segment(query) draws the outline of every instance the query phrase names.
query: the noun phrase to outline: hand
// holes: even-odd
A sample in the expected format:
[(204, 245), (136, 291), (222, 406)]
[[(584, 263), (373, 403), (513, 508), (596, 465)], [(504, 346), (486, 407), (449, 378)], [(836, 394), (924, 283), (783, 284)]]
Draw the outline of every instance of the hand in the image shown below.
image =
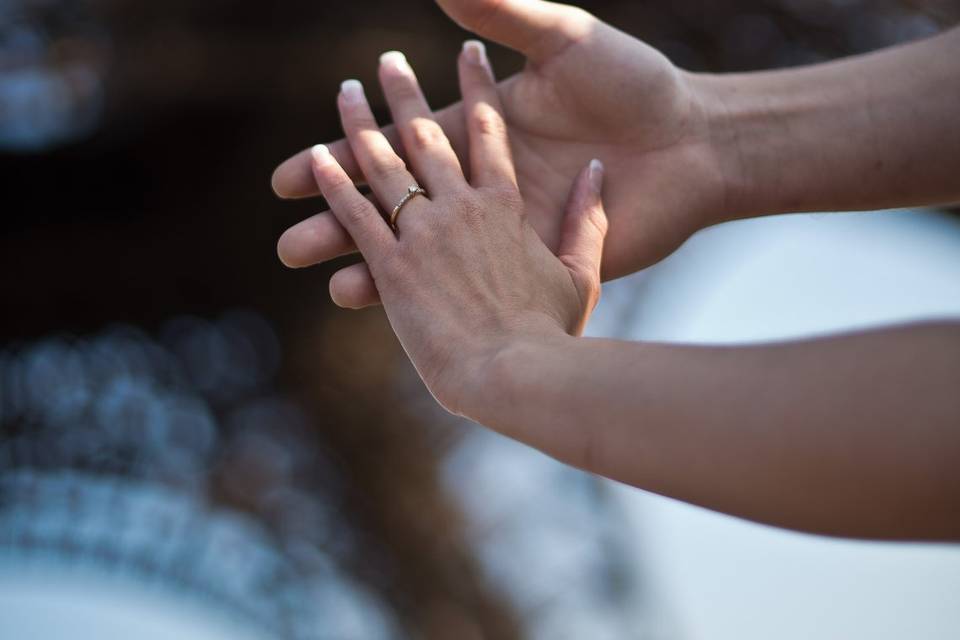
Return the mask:
[(430, 194), (414, 196), (399, 210), (395, 234), (373, 203), (364, 197), (327, 147), (320, 144), (311, 150), (312, 172), (336, 219), (356, 242), (375, 281), (391, 325), (430, 391), (450, 411), (464, 412), (482, 367), (516, 337), (579, 334), (598, 298), (600, 286), (599, 267), (606, 224), (600, 198), (603, 165), (591, 161), (574, 182), (555, 257), (529, 224), (517, 185), (499, 94), (480, 42), (468, 44), (458, 62), (469, 146), (469, 184), (448, 140), (432, 116), (411, 69), (400, 53), (386, 54), (381, 73), (382, 86), (416, 176), (409, 172), (375, 122), (359, 81), (345, 81), (337, 103), (349, 145), (376, 198), (387, 212), (404, 197), (410, 185), (422, 185)]
[[(611, 231), (603, 257), (603, 278), (619, 277), (660, 260), (700, 227), (716, 222), (716, 212), (724, 207), (723, 175), (709, 141), (706, 111), (694, 78), (675, 67), (661, 53), (573, 7), (534, 0), (437, 0), (445, 11), (466, 28), (525, 53), (529, 61), (525, 70), (497, 85), (514, 156), (517, 176), (528, 219), (549, 248), (559, 248), (564, 205), (577, 172), (593, 158), (601, 158), (608, 169), (606, 199)], [(279, 255), (289, 266), (307, 266), (354, 251), (354, 242), (329, 212), (323, 212), (290, 229), (279, 242)], [(340, 304), (356, 308), (377, 302), (377, 293), (363, 263), (340, 270), (331, 281), (332, 296)], [(308, 150), (284, 162), (274, 173), (274, 190), (283, 197), (305, 197), (318, 193), (310, 169), (310, 156)], [(470, 156), (462, 103), (440, 111), (436, 117), (461, 160)], [(345, 140), (330, 145), (331, 151), (353, 180), (362, 181), (360, 168)], [(397, 148), (410, 152), (409, 144), (391, 127), (384, 131)]]

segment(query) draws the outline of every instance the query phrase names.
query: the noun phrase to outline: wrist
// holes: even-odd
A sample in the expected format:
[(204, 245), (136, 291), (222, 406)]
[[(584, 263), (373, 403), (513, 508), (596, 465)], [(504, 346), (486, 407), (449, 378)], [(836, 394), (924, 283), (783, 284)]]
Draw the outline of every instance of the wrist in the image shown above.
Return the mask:
[[(707, 126), (708, 145), (722, 184), (722, 210), (712, 223), (760, 215), (809, 210), (815, 191), (808, 182), (809, 164), (804, 165), (810, 145), (806, 115), (819, 110), (818, 96), (805, 93), (801, 96), (796, 95), (782, 74), (786, 72), (743, 74), (690, 74), (690, 82), (701, 104)], [(817, 158), (808, 159), (816, 164)]]
[(730, 76), (704, 73), (689, 73), (688, 81), (698, 99), (706, 126), (706, 145), (721, 186), (720, 206), (708, 224), (713, 224), (751, 215), (758, 209), (761, 195), (751, 177), (753, 173), (753, 160), (751, 151), (746, 145), (750, 139), (751, 119), (755, 123), (760, 120), (760, 114), (754, 113), (743, 104), (744, 99), (735, 85), (731, 86)]
[(464, 360), (459, 375), (458, 393), (451, 394), (448, 410), (499, 431), (506, 425), (516, 423), (524, 409), (524, 397), (529, 395), (529, 385), (543, 378), (542, 366), (550, 360), (549, 354), (564, 350), (578, 339), (560, 330), (545, 331), (522, 331), (487, 341)]

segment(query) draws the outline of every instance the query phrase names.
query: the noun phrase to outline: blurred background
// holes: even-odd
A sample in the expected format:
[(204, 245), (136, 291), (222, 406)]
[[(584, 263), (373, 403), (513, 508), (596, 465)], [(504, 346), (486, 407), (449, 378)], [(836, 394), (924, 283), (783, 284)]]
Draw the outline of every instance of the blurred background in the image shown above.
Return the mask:
[[(455, 57), (465, 36), (430, 0), (336, 2), (0, 0), (0, 174), (3, 186), (0, 301), (0, 638), (769, 638), (953, 638), (960, 630), (960, 553), (949, 546), (898, 546), (830, 541), (774, 531), (603, 482), (447, 415), (435, 406), (400, 351), (379, 309), (349, 314), (328, 302), (327, 278), (342, 262), (297, 272), (281, 268), (273, 247), (282, 229), (318, 210), (318, 202), (279, 202), (267, 186), (274, 165), (301, 147), (339, 137), (333, 99), (340, 80), (355, 76), (373, 86), (377, 56), (390, 48), (407, 53), (435, 107), (456, 100)], [(749, 342), (932, 316), (960, 317), (960, 222), (950, 212), (894, 212), (875, 215), (793, 216), (735, 223), (705, 230), (660, 266), (609, 285), (590, 331), (596, 335), (695, 342)], [(581, 5), (660, 48), (686, 69), (721, 71), (782, 67), (832, 58), (933, 34), (960, 19), (958, 2), (826, 1), (656, 2), (597, 0)], [(491, 58), (501, 76), (519, 69), (521, 58), (494, 46)]]

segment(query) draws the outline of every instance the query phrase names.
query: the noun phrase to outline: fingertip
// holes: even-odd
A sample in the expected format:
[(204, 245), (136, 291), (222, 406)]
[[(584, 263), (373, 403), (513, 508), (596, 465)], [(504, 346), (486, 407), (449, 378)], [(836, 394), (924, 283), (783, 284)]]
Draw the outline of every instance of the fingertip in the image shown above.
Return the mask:
[(594, 158), (589, 164), (588, 168), (589, 174), (590, 185), (594, 191), (599, 196), (602, 192), (602, 188), (605, 169), (604, 165), (601, 160)]
[(379, 297), (365, 264), (361, 262), (339, 270), (331, 276), (329, 283), (329, 294), (332, 301), (338, 306), (345, 309), (358, 310), (379, 304)]
[(493, 71), (487, 53), (485, 45), (481, 40), (466, 40), (463, 44), (461, 53), (463, 60), (469, 64), (477, 66), (483, 69), (493, 78)]
[(292, 228), (286, 230), (280, 237), (277, 242), (276, 248), (277, 256), (281, 263), (286, 267), (292, 269), (300, 268), (299, 266), (292, 257), (292, 253), (290, 248)]
[(602, 193), (605, 174), (605, 167), (602, 161), (596, 158), (591, 160), (578, 176), (576, 184), (574, 201), (575, 209), (582, 211), (592, 208), (602, 208)]
[(270, 182), (270, 186), (271, 190), (276, 197), (280, 198), (284, 198), (281, 188), (279, 173), (279, 167), (274, 169), (271, 175)]
[(582, 168), (575, 178), (571, 190), (567, 207), (567, 215), (570, 216), (580, 213), (587, 209), (595, 199), (594, 195), (595, 191), (593, 186), (592, 177), (592, 166), (589, 164)]
[(322, 194), (324, 189), (349, 179), (345, 172), (326, 144), (315, 144), (309, 150), (309, 163), (312, 176)]
[[(468, 40), (463, 43), (459, 58), (461, 65), (461, 74), (465, 73), (474, 72), (471, 76), (476, 79), (480, 79), (494, 83), (495, 77), (493, 69), (488, 56), (486, 48), (483, 42), (479, 40)], [(476, 76), (476, 71), (481, 72)]]
[(294, 269), (299, 268), (290, 262), (284, 254), (284, 250), (279, 240), (276, 248), (277, 256), (279, 260), (283, 266), (289, 269)]
[(405, 54), (400, 51), (394, 50), (382, 53), (379, 59), (380, 70), (386, 72), (390, 72), (405, 76), (409, 76), (413, 75), (413, 70)]
[(563, 224), (560, 253), (589, 255), (594, 249), (601, 250), (609, 225), (604, 209), (601, 196), (604, 168), (602, 162), (594, 158), (580, 172), (575, 179), (571, 191)]
[(311, 147), (310, 151), (311, 157), (316, 165), (321, 166), (328, 164), (333, 160), (328, 147), (323, 144), (316, 144)]
[(331, 278), (328, 285), (329, 296), (330, 296), (332, 302), (340, 308), (349, 309), (353, 308), (348, 303), (349, 301), (341, 296), (340, 290), (337, 284), (336, 272)]
[(286, 200), (300, 197), (297, 188), (290, 186), (294, 183), (301, 183), (298, 188), (302, 191), (310, 183), (312, 183), (312, 175), (307, 173), (305, 179), (299, 180), (295, 180), (291, 166), (295, 158), (286, 161), (275, 168), (271, 176), (270, 182), (271, 189), (276, 197)]
[(365, 90), (363, 85), (358, 79), (346, 79), (341, 84), (339, 97), (343, 105), (348, 106), (366, 104), (366, 99)]

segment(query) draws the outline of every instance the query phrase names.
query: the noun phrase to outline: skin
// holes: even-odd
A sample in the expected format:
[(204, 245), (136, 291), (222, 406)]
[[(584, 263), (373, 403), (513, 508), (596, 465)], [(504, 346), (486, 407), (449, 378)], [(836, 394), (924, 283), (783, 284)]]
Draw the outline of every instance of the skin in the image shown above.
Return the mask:
[[(365, 102), (346, 90), (339, 99), (347, 140), (294, 157), (276, 170), (274, 186), (287, 197), (322, 193), (332, 208), (289, 230), (280, 240), (280, 256), (290, 265), (312, 264), (358, 248), (365, 262), (335, 274), (330, 293), (341, 306), (358, 307), (382, 300), (389, 320), (425, 383), (443, 406), (574, 465), (648, 490), (760, 522), (821, 534), (887, 539), (960, 540), (960, 393), (960, 323), (923, 324), (800, 342), (728, 349), (577, 338), (597, 298), (601, 275), (618, 275), (660, 259), (695, 229), (726, 219), (786, 211), (871, 208), (951, 202), (960, 199), (960, 126), (959, 31), (861, 57), (787, 71), (715, 76), (686, 74), (648, 47), (574, 9), (533, 0), (444, 0), (440, 4), (459, 22), (528, 54), (528, 70), (497, 85), (478, 44), (467, 45), (459, 63), (464, 102), (432, 117), (408, 66), (387, 55), (379, 75), (397, 127), (381, 134)], [(428, 187), (430, 198), (417, 197), (404, 206), (395, 235), (382, 217), (416, 181)], [(353, 183), (370, 183), (373, 199), (363, 198)]]
[[(497, 84), (528, 220), (552, 250), (558, 247), (563, 214), (573, 180), (590, 159), (600, 158), (608, 169), (605, 198), (611, 230), (603, 262), (604, 279), (621, 276), (660, 260), (698, 228), (707, 224), (710, 213), (724, 197), (719, 159), (711, 155), (703, 109), (689, 85), (690, 76), (680, 71), (656, 50), (573, 7), (539, 2), (476, 2), (447, 0), (439, 3), (455, 20), (487, 37), (523, 52), (529, 61), (524, 71)], [(355, 250), (353, 242), (329, 212), (322, 212), (288, 231), (280, 240), (278, 251), (285, 264), (296, 267), (309, 266)], [(310, 173), (310, 155), (308, 149), (280, 165), (273, 176), (273, 188), (281, 197), (308, 197), (319, 193)], [(348, 267), (330, 283), (335, 300), (353, 308), (378, 302), (362, 266)], [(435, 114), (461, 159), (469, 155), (461, 102)], [(364, 180), (348, 143), (340, 141), (328, 145), (336, 159), (356, 181)], [(384, 131), (405, 157), (407, 149), (390, 126)]]
[[(960, 107), (960, 92), (941, 90), (956, 84), (960, 28), (924, 41), (860, 57), (788, 71), (725, 75), (693, 74), (677, 68), (659, 52), (575, 7), (532, 0), (437, 0), (442, 9), (463, 27), (525, 54), (528, 62), (523, 71), (497, 84), (528, 218), (549, 247), (557, 248), (563, 211), (574, 176), (592, 157), (602, 159), (608, 170), (604, 196), (611, 230), (604, 252), (602, 274), (605, 280), (625, 275), (661, 260), (698, 229), (735, 218), (799, 211), (845, 210), (956, 202), (960, 197), (960, 184), (949, 172), (960, 160), (960, 129), (951, 124)], [(356, 251), (355, 243), (327, 210), (290, 229), (278, 243), (280, 259), (290, 267), (306, 267)], [(276, 193), (286, 199), (319, 195), (310, 170), (309, 149), (280, 164), (271, 180)], [(364, 264), (347, 267), (331, 281), (332, 296), (340, 305), (357, 308), (380, 301)], [(436, 117), (461, 159), (469, 155), (461, 103), (437, 111)], [(345, 140), (329, 145), (334, 156), (356, 181), (364, 178)], [(383, 130), (403, 157), (406, 150), (392, 126)]]
[(544, 451), (564, 462), (647, 490), (743, 518), (810, 533), (870, 539), (960, 541), (960, 397), (955, 388), (960, 369), (960, 324), (938, 323), (891, 328), (806, 341), (746, 347), (696, 347), (547, 335), (509, 340), (480, 376), (465, 379), (469, 389), (458, 411), (487, 426)]
[(345, 81), (338, 99), (342, 124), (352, 151), (378, 201), (399, 203), (410, 185), (421, 183), (430, 193), (409, 199), (397, 217), (393, 230), (372, 202), (363, 196), (325, 145), (311, 148), (312, 170), (317, 184), (339, 222), (355, 240), (379, 289), (391, 326), (428, 388), (447, 407), (457, 406), (464, 377), (473, 366), (481, 367), (493, 354), (488, 349), (504, 335), (579, 334), (599, 297), (602, 245), (607, 225), (600, 198), (603, 169), (599, 162), (590, 162), (577, 177), (569, 200), (556, 256), (541, 240), (525, 216), (493, 75), (481, 43), (473, 42), (464, 48), (459, 67), (469, 147), (469, 183), (446, 136), (433, 118), (411, 68), (401, 54), (393, 52), (383, 57), (381, 71), (383, 88), (418, 181), (379, 130), (359, 81)]

